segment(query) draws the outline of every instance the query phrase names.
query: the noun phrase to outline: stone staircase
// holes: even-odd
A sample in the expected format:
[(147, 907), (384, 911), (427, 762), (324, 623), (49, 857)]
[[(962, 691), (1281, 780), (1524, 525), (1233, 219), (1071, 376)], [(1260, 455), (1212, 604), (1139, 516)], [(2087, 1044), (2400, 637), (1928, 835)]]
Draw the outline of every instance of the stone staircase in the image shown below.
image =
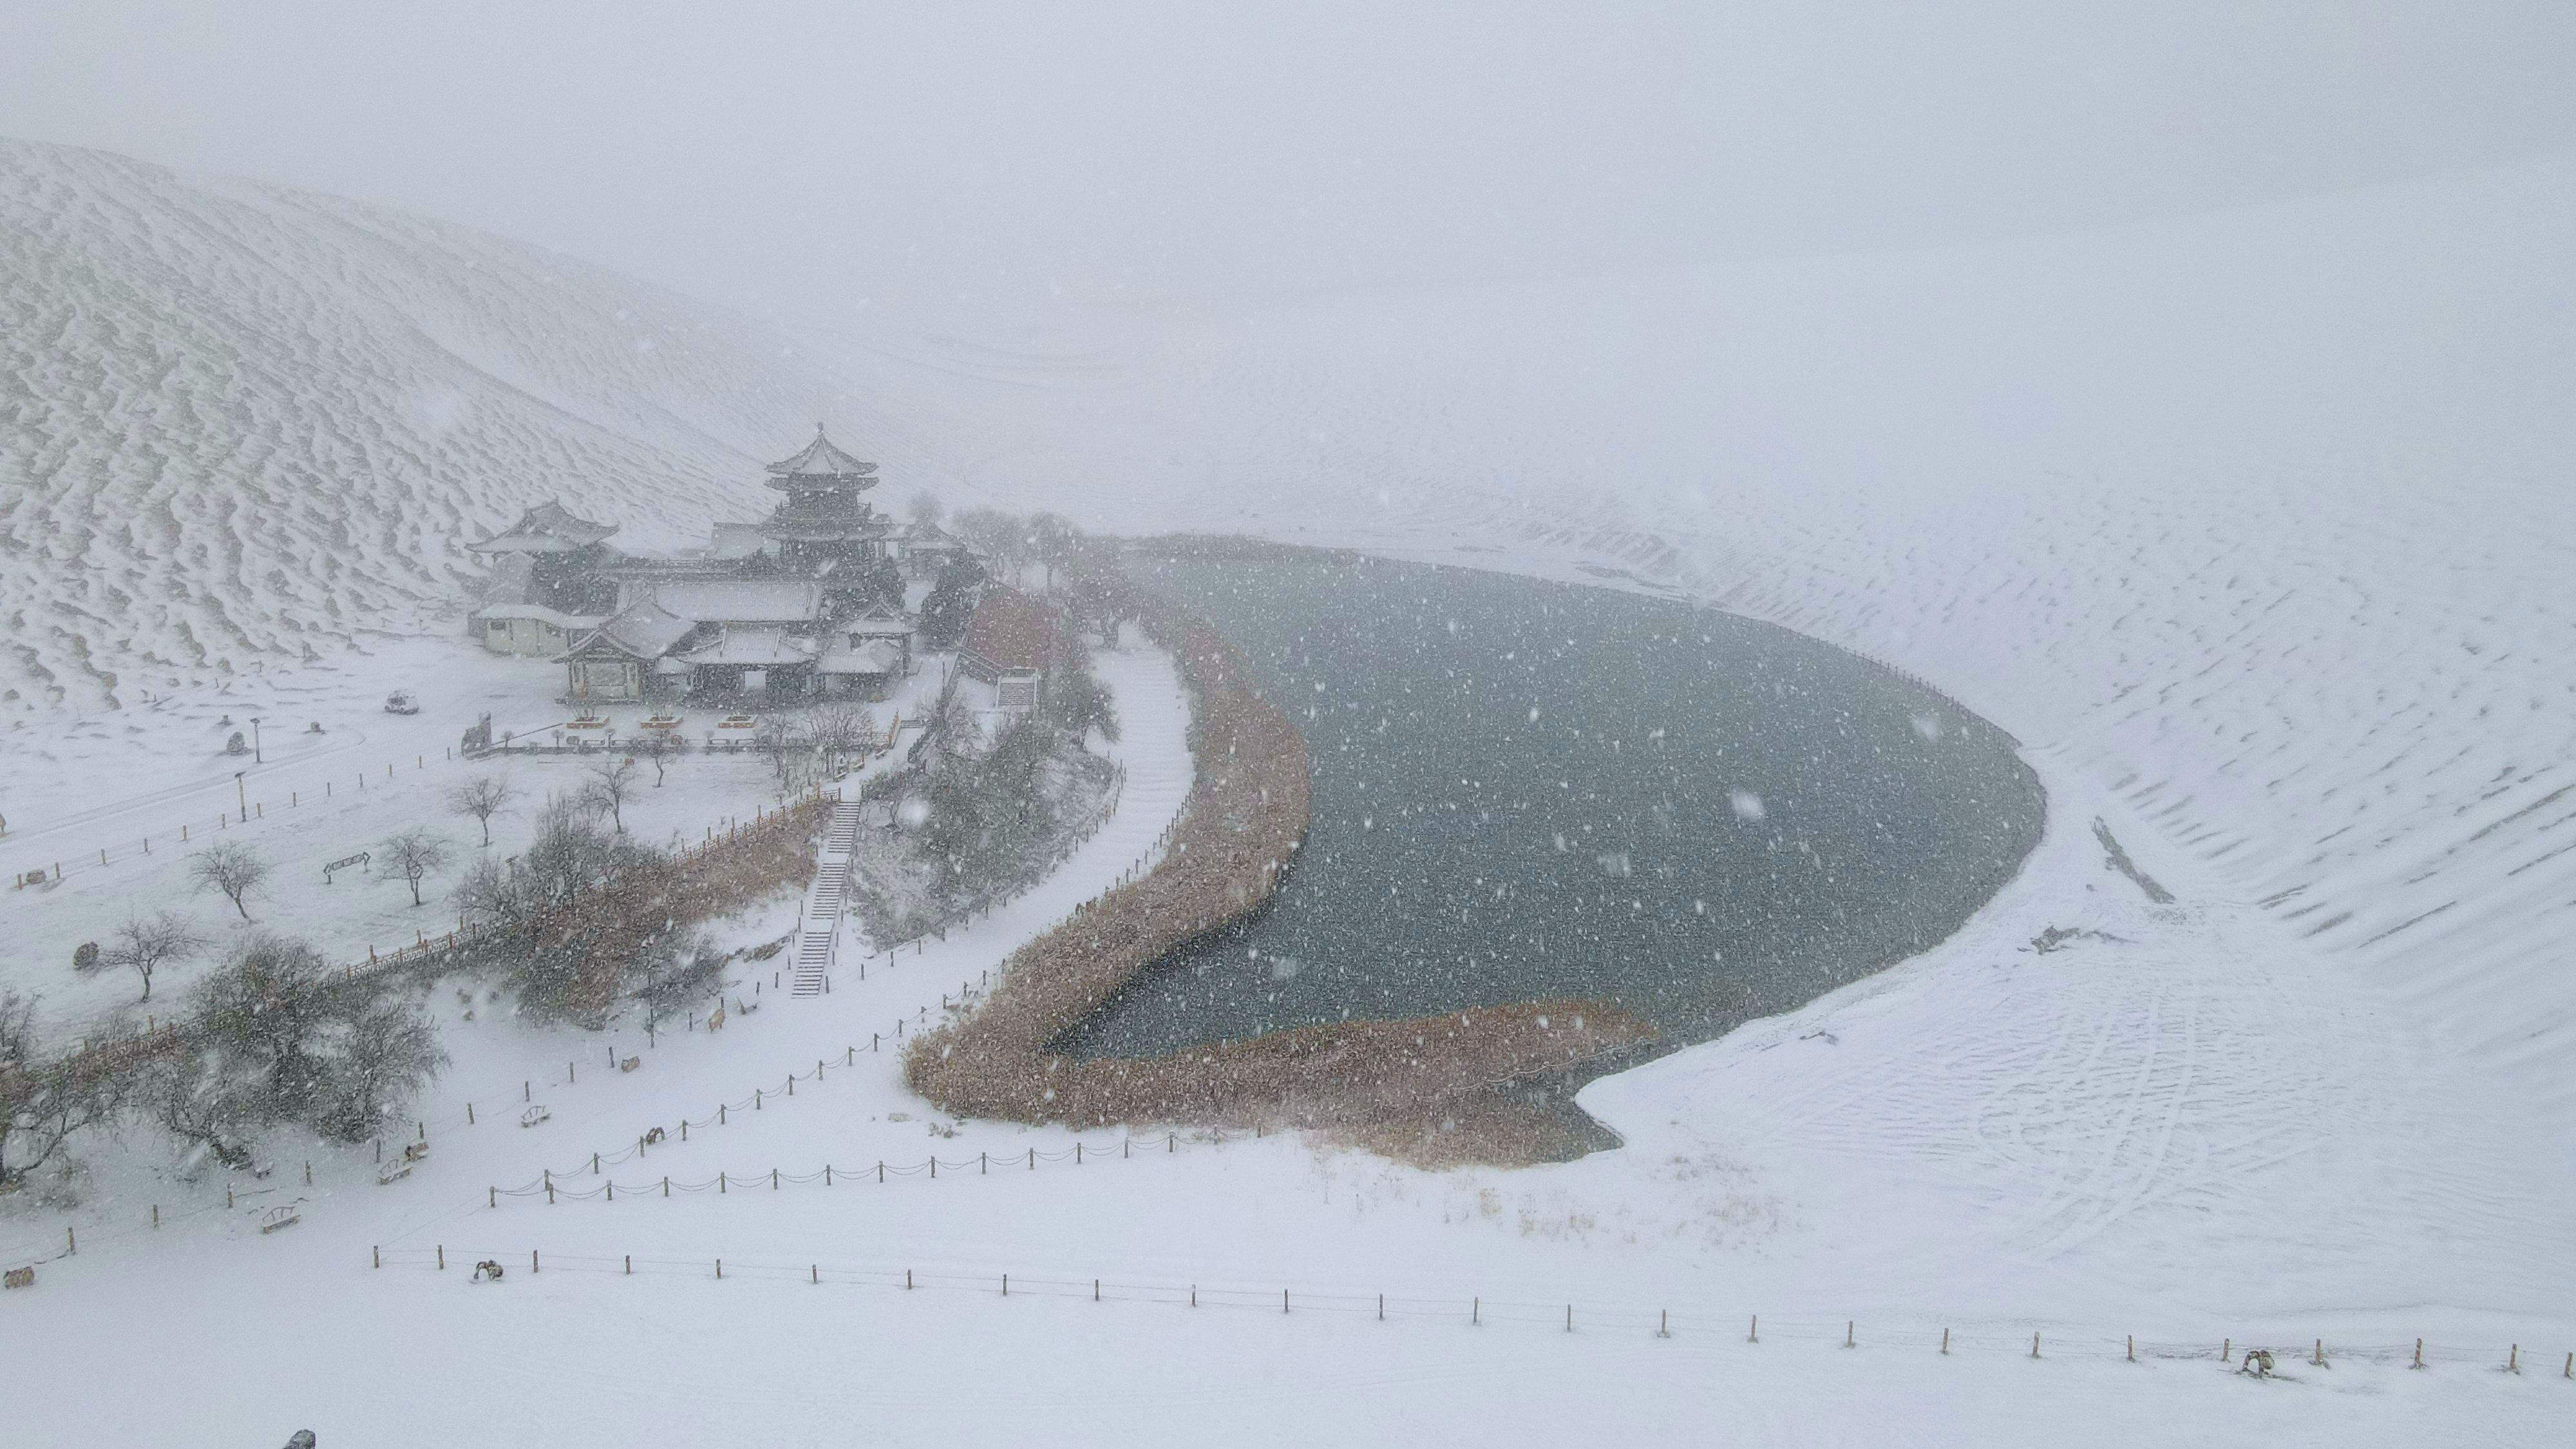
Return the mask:
[(821, 995), (835, 958), (847, 891), (850, 859), (863, 811), (859, 802), (845, 800), (834, 805), (821, 852), (817, 875), (803, 907), (792, 963), (791, 997), (801, 998)]

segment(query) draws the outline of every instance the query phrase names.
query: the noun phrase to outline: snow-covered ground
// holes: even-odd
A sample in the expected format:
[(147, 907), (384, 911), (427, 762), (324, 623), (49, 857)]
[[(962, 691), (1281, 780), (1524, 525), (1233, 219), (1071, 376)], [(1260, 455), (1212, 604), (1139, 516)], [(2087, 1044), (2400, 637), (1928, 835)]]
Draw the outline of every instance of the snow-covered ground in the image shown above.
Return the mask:
[[(492, 656), (464, 639), (428, 637), (389, 641), (334, 668), (284, 669), (215, 693), (168, 698), (158, 707), (87, 717), (62, 737), (14, 755), (33, 785), (5, 837), (11, 872), (59, 867), (59, 881), (7, 892), (11, 937), (0, 984), (41, 997), (41, 1028), (55, 1041), (102, 1033), (111, 1022), (167, 1011), (238, 933), (265, 926), (306, 937), (332, 962), (348, 962), (457, 927), (447, 890), (480, 853), (523, 850), (548, 796), (575, 794), (605, 755), (519, 754), (469, 760), (454, 752), (462, 731), (488, 712), (496, 732), (551, 741), (574, 711), (558, 702), (561, 669), (540, 659)], [(700, 751), (668, 759), (661, 784), (641, 765), (623, 819), (628, 834), (662, 847), (699, 842), (782, 798), (765, 757)], [(206, 951), (157, 973), (147, 1006), (131, 973), (73, 974), (72, 950), (83, 941), (104, 940), (120, 921), (168, 907), (190, 913), (212, 941)], [(221, 895), (196, 891), (188, 871), (194, 853), (220, 841), (246, 844), (273, 867), (243, 918)], [(368, 865), (325, 875), (328, 864), (381, 849), (386, 836), (425, 825), (449, 847), (449, 865), (424, 880), (421, 906), (400, 876)], [(493, 822), (488, 848), (479, 825), (448, 807), (450, 788), (477, 775), (502, 778), (518, 796)], [(942, 660), (932, 659), (889, 700), (870, 708), (881, 726), (898, 711), (920, 716), (939, 683)], [(223, 753), (221, 741), (261, 715), (264, 765)], [(388, 692), (408, 686), (422, 698), (422, 714), (397, 717), (381, 709)], [(682, 709), (682, 733), (702, 739), (718, 716)], [(607, 711), (612, 726), (629, 733), (648, 708)]]
[[(2157, 1148), (2116, 1138), (2082, 1171), (2032, 1018), (2093, 1012), (2123, 1078), (2156, 1077), (2105, 977), (2141, 976), (2172, 998), (2207, 987), (2201, 924), (2110, 898), (2093, 919), (2130, 939), (1986, 968), (2064, 980), (2035, 1007), (2004, 986), (1920, 1007), (1936, 983), (1884, 977), (1811, 1014), (1595, 1087), (1592, 1101), (1633, 1133), (1629, 1148), (1538, 1172), (1421, 1173), (1280, 1138), (1215, 1142), (941, 1120), (901, 1088), (890, 1031), (917, 1028), (1010, 945), (1111, 883), (1169, 821), (1189, 789), (1184, 708), (1169, 661), (1141, 647), (1103, 662), (1127, 723), (1122, 811), (1046, 888), (957, 934), (802, 1001), (770, 998), (722, 1032), (566, 1038), (441, 1006), (459, 1063), (425, 1105), (433, 1156), (405, 1182), (376, 1187), (370, 1164), (317, 1153), (309, 1190), (293, 1143), (264, 1191), (222, 1211), (216, 1187), (102, 1164), (82, 1216), (82, 1253), (44, 1263), (39, 1291), (13, 1302), (15, 1422), (129, 1442), (317, 1429), (322, 1437), (436, 1445), (505, 1430), (552, 1443), (986, 1441), (1299, 1443), (1415, 1431), (1500, 1442), (1705, 1442), (1709, 1436), (1906, 1443), (2170, 1442), (2172, 1435), (2538, 1443), (2565, 1408), (2537, 1355), (2521, 1379), (2493, 1371), (2490, 1321), (2428, 1323), (2435, 1366), (2417, 1374), (2388, 1356), (2426, 1314), (2319, 1313), (2295, 1284), (2259, 1314), (2190, 1288), (2259, 1261), (2266, 1246), (2144, 1286), (2068, 1271), (2048, 1243), (2167, 1207), (2121, 1164)], [(1947, 1049), (1995, 1063), (1995, 1110), (1976, 1125), (1903, 1091), (1908, 1066)], [(2197, 1119), (2139, 1135), (2209, 1164), (2200, 1198), (2228, 1215), (2227, 1166), (2264, 1154), (2261, 1124)], [(1975, 1155), (1976, 1127), (2014, 1175), (2058, 1183), (2066, 1212), (2005, 1221), (1941, 1160)], [(2082, 891), (2090, 865), (2071, 853), (2036, 869), (1964, 944), (1999, 956), (2056, 889)], [(2281, 1345), (2326, 1335), (2331, 1367), (2282, 1360), (2294, 1382), (2257, 1386), (2219, 1368), (2221, 1337)], [(148, 1392), (99, 1393), (97, 1368), (147, 1315), (174, 1349), (150, 1369)], [(1873, 1193), (1946, 1205), (1900, 1232), (1849, 1235)], [(1851, 1104), (1888, 1098), (1913, 1152), (1880, 1161)], [(772, 938), (790, 918), (785, 904), (735, 923), (738, 940)], [(290, 1199), (303, 1221), (262, 1237), (255, 1215)], [(1908, 1041), (1909, 1014), (1937, 1017), (1949, 1044)], [(551, 1172), (564, 1193), (491, 1199)], [(655, 1125), (666, 1140), (592, 1175)], [(522, 1082), (551, 1120), (520, 1129)], [(509, 1269), (499, 1285), (467, 1281), (484, 1257)], [(2175, 1116), (2151, 1083), (2139, 1120)]]
[[(2576, 655), (2562, 581), (2576, 561), (2576, 349), (2569, 346), (2576, 158), (2564, 157), (2235, 212), (1939, 251), (1810, 258), (1557, 282), (1058, 319), (1017, 339), (802, 348), (784, 392), (859, 394), (911, 475), (957, 501), (1054, 508), (1093, 528), (1227, 528), (1697, 596), (1906, 667), (2017, 735), (2052, 790), (2051, 832), (2020, 879), (1951, 943), (1794, 1014), (1597, 1084), (1585, 1099), (1630, 1145), (1556, 1168), (1426, 1174), (1275, 1139), (941, 1181), (476, 1209), (482, 1195), (710, 1111), (927, 1012), (1126, 864), (1187, 786), (1176, 737), (1150, 726), (1148, 661), (1116, 661), (1131, 781), (1118, 820), (1043, 892), (867, 982), (662, 1043), (631, 1078), (587, 1068), (634, 1043), (461, 1032), (453, 1091), (501, 1099), (582, 1059), (545, 1129), (436, 1129), (433, 1165), (397, 1188), (320, 1158), (307, 1222), (266, 1240), (221, 1215), (139, 1230), (141, 1184), (99, 1165), (97, 1242), (0, 1307), (29, 1361), (33, 1421), (148, 1440), (286, 1429), (430, 1444), (515, 1426), (559, 1444), (693, 1438), (1297, 1442), (1393, 1432), (1511, 1441), (2544, 1442), (2564, 1436), (2576, 1273), (2576, 984), (2564, 946), (2576, 893)], [(975, 1123), (935, 1136), (881, 1052), (652, 1161), (698, 1178), (1068, 1148), (1063, 1134)], [(72, 611), (149, 624), (159, 606), (41, 541), (158, 505), (80, 502), (58, 467), (7, 516), (14, 669), (80, 679)], [(642, 517), (672, 475), (751, 492), (751, 458), (801, 404), (716, 366), (647, 380), (605, 370), (598, 393), (767, 410), (612, 472)], [(1289, 1311), (865, 1285), (855, 1272), (904, 1269), (1293, 1293)], [(98, 411), (58, 430), (120, 487), (165, 475), (101, 418), (192, 403), (139, 363), (119, 389), (11, 364)], [(534, 439), (467, 511), (476, 524), (573, 483), (562, 420), (476, 412), (471, 437)], [(560, 1269), (479, 1290), (369, 1247), (638, 1257), (635, 1279)], [(2434, 1368), (2356, 1354), (2263, 1387), (2218, 1372), (2219, 1341), (2429, 1348)], [(378, 289), (485, 316), (487, 258), (338, 220), (445, 285)], [(207, 266), (191, 212), (58, 244), (171, 276)], [(10, 788), (110, 754), (31, 763), (107, 696), (87, 683), (46, 704), (22, 682)], [(408, 607), (298, 549), (340, 637), (371, 639)], [(289, 495), (287, 427), (207, 498), (238, 520)], [(145, 1313), (191, 1345), (137, 1392), (99, 1371)], [(182, 563), (197, 596), (255, 589), (270, 566), (216, 532)], [(1444, 1299), (1431, 1316), (1294, 1311), (1295, 1293)], [(12, 156), (19, 174), (115, 200), (135, 181)], [(2105, 862), (2095, 818), (2177, 899), (2159, 906)], [(236, 675), (298, 657), (284, 626), (234, 649)], [(1462, 1327), (1445, 1302), (1482, 1295), (1537, 1320)], [(258, 300), (289, 284), (216, 272), (191, 286)], [(2103, 933), (2046, 955), (2020, 949), (2051, 925)], [(747, 1275), (750, 1264), (823, 1267), (822, 1286)], [(569, 282), (529, 292), (516, 314), (555, 315)], [(776, 358), (710, 332), (710, 356)], [(52, 1223), (11, 1209), (0, 1243)], [(581, 296), (624, 295), (584, 268)]]

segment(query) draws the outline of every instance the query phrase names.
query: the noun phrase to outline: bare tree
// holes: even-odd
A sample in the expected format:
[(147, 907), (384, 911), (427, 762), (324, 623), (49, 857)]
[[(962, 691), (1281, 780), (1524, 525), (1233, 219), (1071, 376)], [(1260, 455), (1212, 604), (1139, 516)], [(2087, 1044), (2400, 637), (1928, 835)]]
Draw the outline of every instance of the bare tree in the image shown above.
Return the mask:
[(150, 1001), (154, 973), (160, 966), (203, 950), (210, 942), (191, 918), (175, 910), (163, 910), (148, 917), (135, 913), (115, 929), (111, 944), (78, 967), (84, 975), (121, 968), (134, 969), (142, 979), (142, 1001)]
[(938, 527), (944, 515), (944, 509), (937, 497), (927, 489), (913, 493), (906, 506), (906, 515), (914, 524), (924, 527)]
[(482, 775), (451, 786), (446, 793), (446, 800), (451, 813), (475, 819), (482, 828), (482, 846), (491, 845), (490, 820), (496, 815), (506, 813), (519, 796), (519, 791), (504, 778), (496, 775)]
[(1016, 583), (1018, 566), (1027, 557), (1029, 532), (1022, 520), (992, 508), (962, 510), (953, 519), (954, 530), (980, 555), (991, 562), (996, 573), (1007, 582)]
[(409, 884), (415, 906), (423, 905), (422, 882), (428, 876), (446, 868), (450, 858), (449, 843), (424, 827), (413, 827), (389, 837), (377, 847), (383, 864)]
[(722, 986), (723, 969), (730, 957), (716, 948), (704, 932), (684, 938), (676, 931), (666, 931), (647, 941), (627, 968), (627, 984), (630, 994), (644, 1009), (647, 1028), (655, 1028)]
[(123, 1058), (116, 1051), (86, 1052), (53, 1064), (39, 1062), (34, 999), (9, 991), (0, 993), (0, 1187), (12, 1187), (52, 1159), (82, 1129), (108, 1121), (123, 1107), (124, 1076), (116, 1069)]
[(313, 1125), (326, 1135), (344, 1142), (357, 1142), (385, 1130), (404, 1101), (435, 1076), (449, 1060), (425, 1011), (414, 1001), (390, 998), (373, 1001), (353, 1012), (336, 1038), (329, 1081)]
[(191, 1029), (145, 1071), (144, 1107), (154, 1121), (228, 1165), (247, 1163), (256, 1134), (278, 1123), (295, 1122), (340, 1142), (357, 1142), (383, 1131), (401, 1099), (428, 1079), (444, 1061), (426, 1014), (402, 989), (377, 980), (342, 981), (306, 942), (262, 931), (246, 935), (226, 962), (191, 989)]
[(251, 921), (246, 906), (247, 897), (260, 891), (272, 868), (267, 859), (246, 845), (228, 841), (212, 845), (192, 856), (187, 870), (197, 892), (215, 890), (229, 899), (245, 922)]
[(1045, 589), (1052, 593), (1056, 569), (1070, 560), (1081, 537), (1079, 530), (1069, 521), (1051, 512), (1041, 512), (1032, 516), (1028, 524), (1028, 551), (1045, 569)]
[(633, 743), (632, 747), (636, 755), (648, 761), (654, 772), (654, 784), (657, 789), (664, 785), (668, 762), (683, 750), (682, 741), (670, 731), (649, 731)]
[(782, 718), (765, 718), (754, 732), (753, 743), (770, 761), (782, 792), (791, 792), (796, 788), (808, 751), (795, 726)]
[(806, 734), (815, 750), (822, 756), (827, 776), (844, 763), (845, 757), (863, 752), (877, 735), (876, 725), (870, 712), (860, 705), (842, 702), (823, 705), (810, 712), (806, 722)]
[(637, 764), (632, 757), (613, 760), (605, 760), (591, 766), (577, 797), (584, 806), (596, 812), (609, 814), (617, 832), (623, 834), (622, 807), (636, 787)]
[(461, 914), (497, 922), (515, 921), (525, 916), (533, 903), (531, 889), (522, 883), (517, 872), (489, 855), (477, 857), (466, 869), (451, 893), (451, 902)]

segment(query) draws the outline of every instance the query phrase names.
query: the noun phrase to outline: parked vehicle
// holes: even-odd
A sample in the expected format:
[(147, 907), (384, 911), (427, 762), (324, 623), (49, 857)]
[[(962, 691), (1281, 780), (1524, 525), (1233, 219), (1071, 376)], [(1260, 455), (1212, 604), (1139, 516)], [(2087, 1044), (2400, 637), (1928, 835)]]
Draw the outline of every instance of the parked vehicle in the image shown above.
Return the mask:
[(416, 696), (409, 690), (396, 690), (387, 697), (384, 707), (386, 713), (401, 715), (414, 715), (420, 712), (420, 707)]

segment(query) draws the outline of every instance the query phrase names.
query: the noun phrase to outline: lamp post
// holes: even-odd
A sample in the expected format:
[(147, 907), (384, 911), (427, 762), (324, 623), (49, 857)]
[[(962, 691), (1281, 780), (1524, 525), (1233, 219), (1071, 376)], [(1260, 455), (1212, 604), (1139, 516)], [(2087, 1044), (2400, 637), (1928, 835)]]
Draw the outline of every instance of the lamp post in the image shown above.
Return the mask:
[(254, 746), (254, 757), (255, 763), (264, 763), (264, 757), (261, 752), (260, 741), (260, 725), (262, 716), (251, 716), (250, 720), (252, 727)]

